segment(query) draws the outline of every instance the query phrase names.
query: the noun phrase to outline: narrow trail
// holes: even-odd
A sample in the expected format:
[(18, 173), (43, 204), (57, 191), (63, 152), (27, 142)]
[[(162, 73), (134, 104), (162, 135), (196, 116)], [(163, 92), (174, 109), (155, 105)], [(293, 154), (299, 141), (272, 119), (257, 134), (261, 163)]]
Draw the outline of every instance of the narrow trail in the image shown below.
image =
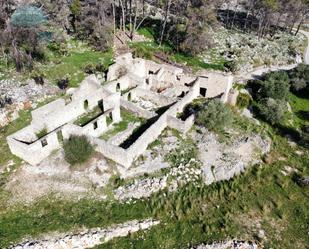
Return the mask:
[(301, 33), (306, 36), (306, 37), (308, 41), (307, 47), (304, 54), (304, 63), (308, 65), (309, 63), (309, 32), (302, 30), (300, 30), (299, 33)]

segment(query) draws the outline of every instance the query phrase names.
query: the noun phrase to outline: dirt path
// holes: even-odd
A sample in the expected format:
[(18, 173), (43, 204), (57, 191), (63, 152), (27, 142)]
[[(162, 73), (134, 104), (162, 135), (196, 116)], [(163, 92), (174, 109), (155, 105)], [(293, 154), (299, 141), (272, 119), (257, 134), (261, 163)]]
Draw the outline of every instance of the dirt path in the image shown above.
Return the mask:
[(304, 63), (308, 65), (309, 63), (309, 32), (301, 30), (299, 32), (306, 36), (306, 37), (308, 41), (307, 47), (304, 54)]

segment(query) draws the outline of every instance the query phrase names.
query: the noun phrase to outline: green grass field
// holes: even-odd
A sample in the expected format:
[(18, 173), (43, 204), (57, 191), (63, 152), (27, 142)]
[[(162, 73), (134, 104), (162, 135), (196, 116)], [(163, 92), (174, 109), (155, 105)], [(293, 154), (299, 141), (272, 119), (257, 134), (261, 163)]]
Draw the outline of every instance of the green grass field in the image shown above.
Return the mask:
[(42, 66), (41, 70), (43, 71), (49, 81), (56, 83), (56, 80), (64, 78), (68, 76), (70, 80), (69, 84), (73, 87), (78, 86), (80, 82), (84, 79), (86, 75), (84, 71), (84, 67), (88, 64), (92, 63), (95, 64), (101, 63), (107, 67), (109, 65), (113, 62), (113, 55), (111, 51), (105, 53), (101, 52), (93, 51), (89, 49), (83, 52), (72, 52), (68, 57), (62, 57), (57, 63), (59, 64), (47, 64), (46, 66)]
[(224, 65), (225, 61), (221, 61), (217, 64), (213, 64), (205, 63), (201, 58), (197, 56), (193, 56), (178, 52), (174, 50), (172, 45), (166, 42), (160, 46), (155, 40), (156, 34), (152, 28), (143, 27), (138, 30), (138, 34), (145, 36), (150, 41), (142, 42), (133, 42), (128, 45), (135, 51), (137, 56), (148, 59), (156, 59), (154, 54), (158, 53), (165, 54), (169, 60), (179, 63), (192, 68), (193, 70), (204, 69), (225, 70)]

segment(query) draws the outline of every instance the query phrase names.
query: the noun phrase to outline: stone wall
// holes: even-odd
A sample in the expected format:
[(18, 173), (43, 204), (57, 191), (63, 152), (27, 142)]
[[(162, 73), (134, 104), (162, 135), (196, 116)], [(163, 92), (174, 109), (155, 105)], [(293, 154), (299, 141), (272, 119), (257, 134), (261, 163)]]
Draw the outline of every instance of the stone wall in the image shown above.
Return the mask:
[(169, 127), (177, 130), (182, 133), (185, 133), (190, 130), (194, 123), (194, 115), (192, 115), (189, 117), (184, 121), (181, 120), (177, 118), (170, 116), (167, 117), (167, 123)]
[(42, 160), (48, 156), (55, 150), (61, 147), (57, 137), (57, 133), (55, 132), (54, 132), (47, 135), (43, 138), (39, 139), (31, 144), (27, 144), (19, 141), (14, 138), (13, 136), (7, 137), (7, 141), (10, 149), (13, 154), (21, 158), (22, 158), (29, 163), (33, 165), (35, 165), (42, 161)]
[(132, 112), (136, 114), (140, 117), (142, 117), (148, 119), (153, 117), (156, 116), (156, 113), (146, 110), (123, 98), (121, 98), (120, 103), (123, 108)]
[[(60, 99), (52, 102), (42, 107), (32, 111), (32, 121), (30, 125), (7, 137), (7, 141), (10, 149), (13, 154), (23, 159), (29, 163), (34, 165), (39, 163), (56, 149), (60, 149), (60, 141), (57, 140), (60, 133), (63, 138), (68, 138), (71, 134), (80, 135), (84, 134), (95, 137), (99, 136), (105, 131), (112, 127), (113, 123), (121, 121), (120, 112), (120, 93), (109, 93), (100, 86), (100, 82), (93, 76), (89, 76), (84, 80), (79, 88), (69, 91), (71, 96), (71, 103), (65, 104), (65, 99)], [(85, 126), (81, 127), (71, 124), (75, 120), (81, 115), (86, 113), (99, 105), (100, 101), (105, 109), (104, 114), (93, 120)], [(37, 135), (42, 129), (46, 129), (48, 134), (38, 140)], [(112, 123), (107, 125), (106, 117), (112, 113)]]
[(171, 104), (174, 102), (173, 99), (169, 98), (165, 96), (154, 92), (149, 90), (144, 89), (137, 87), (139, 88), (136, 88), (131, 91), (130, 91), (133, 97), (133, 100), (135, 96), (136, 96), (145, 100), (148, 100), (159, 106), (166, 106)]
[(208, 73), (200, 76), (197, 81), (199, 82), (201, 88), (205, 88), (206, 90), (206, 95), (203, 97), (209, 98), (213, 98), (220, 97), (223, 103), (224, 101), (224, 104), (227, 100), (229, 91), (231, 89), (233, 81), (233, 76), (231, 75), (227, 75), (219, 73)]
[[(184, 107), (188, 104), (192, 102), (195, 98), (199, 96), (199, 86), (198, 81), (191, 89), (191, 91), (178, 102), (169, 108), (165, 113), (161, 115), (159, 119), (153, 124), (134, 142), (127, 150), (130, 155), (135, 159), (140, 155), (147, 149), (148, 145), (157, 139), (157, 138), (168, 125), (168, 117), (176, 117), (177, 113), (182, 112)], [(188, 125), (191, 121), (192, 118), (188, 120)]]
[(113, 145), (101, 139), (95, 138), (91, 138), (91, 140), (96, 146), (96, 151), (97, 151), (102, 154), (106, 157), (121, 165), (125, 166), (126, 168), (130, 167), (133, 161), (133, 158), (131, 154), (126, 150), (118, 146)]

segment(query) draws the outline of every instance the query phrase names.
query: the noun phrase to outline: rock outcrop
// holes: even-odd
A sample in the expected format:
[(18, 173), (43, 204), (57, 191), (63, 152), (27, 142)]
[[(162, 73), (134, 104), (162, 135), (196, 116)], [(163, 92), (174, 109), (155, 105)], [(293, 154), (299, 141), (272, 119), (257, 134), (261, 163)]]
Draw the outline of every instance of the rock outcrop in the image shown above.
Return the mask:
[(90, 248), (100, 244), (105, 243), (114, 238), (119, 237), (124, 237), (131, 233), (136, 232), (140, 230), (144, 230), (149, 228), (160, 223), (159, 221), (148, 219), (149, 220), (137, 221), (135, 220), (115, 226), (104, 229), (93, 229), (76, 234), (60, 236), (57, 238), (47, 238), (42, 240), (32, 241), (27, 241), (17, 245), (8, 248), (10, 249), (74, 249), (79, 249)]

